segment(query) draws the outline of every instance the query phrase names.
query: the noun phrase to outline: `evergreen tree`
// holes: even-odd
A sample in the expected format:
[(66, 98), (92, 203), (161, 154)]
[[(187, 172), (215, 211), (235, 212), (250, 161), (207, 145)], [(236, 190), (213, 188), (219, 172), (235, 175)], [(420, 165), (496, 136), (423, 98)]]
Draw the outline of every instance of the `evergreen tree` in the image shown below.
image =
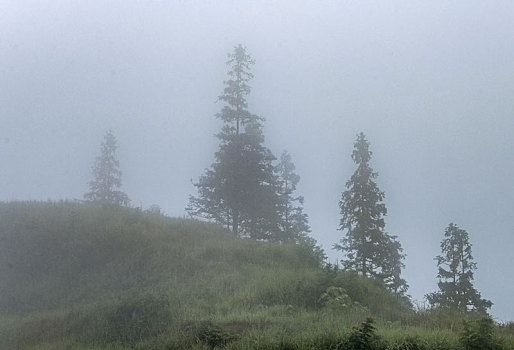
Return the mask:
[(217, 136), (220, 141), (219, 149), (215, 154), (215, 163), (200, 177), (198, 182), (194, 184), (198, 191), (198, 197), (191, 196), (187, 210), (192, 215), (210, 219), (231, 229), (235, 235), (243, 235), (258, 239), (270, 239), (278, 223), (276, 208), (278, 204), (276, 179), (272, 163), (275, 159), (271, 151), (263, 145), (264, 139), (262, 128), (263, 118), (249, 112), (246, 97), (251, 91), (249, 82), (253, 76), (250, 69), (254, 61), (242, 45), (237, 45), (229, 56), (227, 64), (229, 68), (228, 75), (223, 92), (218, 99), (226, 104), (216, 116), (224, 122), (221, 132)]
[(400, 243), (397, 239), (397, 236), (393, 236), (386, 233), (384, 236), (382, 255), (380, 259), (382, 261), (381, 272), (378, 276), (384, 281), (386, 286), (395, 293), (405, 296), (409, 286), (405, 279), (401, 278), (401, 271), (405, 266), (403, 262), (406, 254), (402, 254), (403, 250)]
[(474, 270), (476, 270), (476, 264), (473, 260), (468, 233), (451, 222), (445, 230), (444, 237), (440, 244), (442, 253), (443, 254), (436, 257), (438, 269), (438, 283), (439, 291), (428, 294), (426, 298), (433, 307), (442, 307), (464, 312), (472, 310), (483, 313), (492, 306), (492, 302), (486, 299), (482, 299), (480, 293), (473, 287)]
[(317, 241), (312, 237), (308, 235), (300, 235), (296, 242), (307, 254), (308, 260), (312, 261), (312, 265), (321, 268), (327, 265), (325, 263), (327, 257), (324, 250), (319, 246)]
[(96, 159), (92, 168), (93, 176), (93, 180), (89, 182), (90, 191), (84, 195), (85, 199), (96, 203), (103, 204), (128, 205), (130, 200), (126, 194), (118, 189), (121, 187), (121, 172), (119, 168), (119, 162), (115, 157), (115, 153), (117, 149), (117, 140), (110, 129), (105, 135), (101, 147), (101, 153)]
[(384, 216), (388, 213), (384, 201), (384, 192), (380, 191), (375, 181), (378, 175), (369, 165), (372, 153), (369, 149), (369, 144), (362, 132), (357, 137), (352, 154), (352, 158), (357, 165), (357, 169), (346, 184), (347, 190), (342, 193), (342, 197), (339, 204), (342, 216), (339, 229), (346, 232), (345, 237), (334, 248), (343, 251), (347, 259), (342, 263), (346, 269), (357, 271), (363, 275), (382, 279), (392, 290), (402, 293), (406, 290), (408, 284), (400, 277), (404, 256), (401, 246), (395, 237), (384, 232), (385, 226)]
[(279, 198), (278, 213), (279, 219), (278, 228), (279, 230), (273, 240), (282, 241), (288, 241), (297, 242), (303, 237), (307, 235), (310, 231), (310, 227), (308, 223), (308, 216), (303, 211), (303, 207), (304, 197), (295, 195), (296, 188), (300, 178), (295, 172), (295, 167), (292, 161), (290, 154), (284, 151), (280, 158), (280, 162), (275, 169), (278, 176), (278, 184)]

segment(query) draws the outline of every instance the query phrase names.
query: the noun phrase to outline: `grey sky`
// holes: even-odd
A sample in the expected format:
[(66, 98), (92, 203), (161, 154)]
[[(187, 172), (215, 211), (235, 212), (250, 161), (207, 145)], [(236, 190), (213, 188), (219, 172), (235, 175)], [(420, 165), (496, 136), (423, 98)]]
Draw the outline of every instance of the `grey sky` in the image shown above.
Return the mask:
[(334, 261), (339, 255), (330, 247), (340, 239), (338, 200), (355, 166), (350, 157), (356, 133), (363, 131), (371, 142), (373, 168), (379, 172), (378, 184), (386, 193), (387, 231), (398, 235), (407, 254), (405, 275), (415, 300), (436, 289), (436, 257), (445, 227), (452, 221), (469, 232), (478, 269), (474, 281), (484, 297), (494, 301), (493, 314), (501, 319), (514, 320), (514, 267), (514, 228), (512, 208), (514, 185), (514, 2), (510, 1), (279, 1), (0, 1), (0, 200), (82, 198), (91, 177), (91, 167), (106, 129), (112, 128), (117, 137), (125, 190), (135, 205), (159, 204), (169, 215), (184, 215), (188, 195), (195, 192), (191, 183), (212, 163), (220, 124), (213, 116), (222, 108), (216, 100), (224, 85), (226, 54), (242, 42), (256, 60), (248, 109), (265, 117), (266, 143), (277, 156), (285, 148), (291, 153), (301, 179), (299, 191), (304, 197), (314, 235)]

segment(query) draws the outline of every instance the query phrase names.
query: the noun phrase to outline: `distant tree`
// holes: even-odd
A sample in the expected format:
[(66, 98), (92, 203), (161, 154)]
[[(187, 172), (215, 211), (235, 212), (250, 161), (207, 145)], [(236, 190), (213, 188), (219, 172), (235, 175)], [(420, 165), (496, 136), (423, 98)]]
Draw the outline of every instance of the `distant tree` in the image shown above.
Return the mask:
[(105, 135), (101, 147), (100, 155), (96, 159), (92, 168), (93, 176), (93, 180), (89, 182), (90, 190), (84, 196), (86, 200), (101, 204), (128, 205), (130, 200), (126, 194), (119, 190), (121, 186), (121, 177), (122, 173), (119, 169), (119, 161), (115, 158), (115, 153), (117, 149), (117, 140), (110, 129)]
[(343, 263), (346, 269), (357, 271), (363, 275), (381, 279), (394, 291), (402, 293), (407, 289), (407, 284), (400, 276), (401, 270), (404, 266), (402, 262), (405, 256), (400, 245), (395, 236), (391, 236), (384, 231), (385, 227), (384, 216), (388, 213), (383, 201), (385, 196), (374, 181), (378, 175), (369, 165), (372, 153), (369, 149), (369, 143), (361, 132), (357, 137), (352, 154), (352, 158), (357, 165), (357, 169), (346, 184), (347, 190), (342, 193), (342, 197), (339, 204), (342, 216), (339, 229), (345, 232), (345, 237), (334, 248), (345, 252), (346, 258)]
[(246, 97), (251, 91), (249, 82), (253, 76), (250, 69), (254, 61), (242, 45), (238, 45), (230, 55), (227, 63), (229, 67), (228, 76), (223, 92), (218, 99), (226, 104), (216, 116), (224, 122), (221, 132), (217, 136), (220, 142), (219, 148), (215, 155), (215, 161), (195, 185), (198, 191), (197, 197), (191, 195), (187, 209), (191, 215), (207, 218), (225, 226), (237, 236), (247, 236), (257, 239), (270, 239), (273, 232), (276, 232), (277, 216), (276, 208), (278, 203), (276, 178), (272, 162), (276, 159), (270, 150), (263, 145), (264, 139), (262, 128), (263, 118), (249, 112)]
[(295, 167), (292, 161), (290, 154), (284, 151), (280, 157), (280, 161), (276, 168), (278, 180), (278, 187), (279, 205), (277, 206), (278, 214), (278, 231), (273, 240), (284, 241), (299, 242), (301, 238), (307, 235), (310, 231), (310, 227), (308, 223), (308, 216), (303, 211), (303, 206), (304, 198), (295, 194), (297, 185), (300, 178), (295, 172)]
[(428, 294), (426, 297), (431, 306), (447, 308), (462, 312), (473, 310), (482, 313), (486, 313), (488, 309), (492, 306), (492, 302), (481, 298), (481, 294), (473, 287), (473, 276), (476, 269), (476, 265), (473, 261), (472, 253), (468, 233), (451, 222), (445, 230), (441, 246), (442, 255), (439, 255), (434, 259), (437, 260), (439, 282), (438, 283), (439, 291)]

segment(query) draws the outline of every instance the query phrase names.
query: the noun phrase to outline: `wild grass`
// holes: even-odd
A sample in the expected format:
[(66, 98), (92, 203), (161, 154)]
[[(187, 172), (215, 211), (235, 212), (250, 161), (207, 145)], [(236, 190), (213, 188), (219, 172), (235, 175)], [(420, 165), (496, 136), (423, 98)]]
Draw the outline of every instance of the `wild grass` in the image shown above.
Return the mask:
[[(377, 349), (462, 349), (462, 335), (465, 328), (461, 316), (428, 310), (415, 312), (409, 303), (388, 291), (378, 282), (329, 267), (322, 267), (317, 259), (305, 249), (295, 245), (260, 242), (237, 238), (218, 226), (185, 218), (172, 218), (131, 208), (104, 207), (72, 202), (12, 202), (0, 204), (0, 349), (213, 349), (351, 349), (352, 332), (371, 315), (376, 319), (373, 346)], [(514, 349), (514, 326), (494, 326), (493, 335), (497, 345), (505, 349)], [(327, 295), (338, 300), (327, 302)]]

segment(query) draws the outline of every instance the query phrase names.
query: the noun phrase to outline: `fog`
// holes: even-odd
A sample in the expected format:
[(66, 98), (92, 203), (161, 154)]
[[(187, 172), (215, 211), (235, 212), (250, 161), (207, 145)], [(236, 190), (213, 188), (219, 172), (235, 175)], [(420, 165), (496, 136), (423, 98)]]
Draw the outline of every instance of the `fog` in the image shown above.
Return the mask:
[(422, 303), (424, 294), (437, 290), (436, 257), (445, 227), (452, 221), (469, 232), (476, 264), (475, 285), (484, 297), (494, 302), (492, 313), (498, 320), (514, 320), (513, 219), (514, 185), (514, 3), (509, 1), (402, 2), (360, 1), (169, 1), (0, 1), (0, 200), (82, 199), (91, 178), (91, 168), (105, 131), (112, 129), (118, 140), (123, 187), (135, 206), (159, 205), (169, 216), (184, 216), (189, 194), (195, 194), (193, 183), (214, 160), (221, 122), (214, 117), (223, 105), (216, 102), (226, 78), (226, 55), (241, 42), (256, 61), (248, 110), (266, 118), (264, 125), (265, 143), (276, 156), (288, 149), (301, 180), (297, 191), (303, 195), (314, 238), (322, 245), (332, 262), (343, 257), (331, 248), (342, 236), (338, 203), (346, 182), (356, 168), (350, 156), (357, 132), (364, 132), (371, 144), (373, 168), (379, 173), (378, 186), (386, 193), (386, 231), (398, 236), (407, 254), (403, 276), (410, 285), (409, 294)]

